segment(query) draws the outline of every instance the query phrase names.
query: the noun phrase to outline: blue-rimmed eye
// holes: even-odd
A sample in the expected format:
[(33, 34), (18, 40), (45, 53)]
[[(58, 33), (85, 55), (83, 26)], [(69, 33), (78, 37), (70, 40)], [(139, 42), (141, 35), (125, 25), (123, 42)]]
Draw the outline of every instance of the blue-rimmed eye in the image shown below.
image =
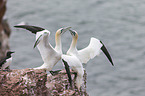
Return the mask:
[(64, 29), (61, 29), (61, 33), (63, 33)]
[(71, 35), (75, 36), (76, 35), (75, 31), (69, 30), (71, 33)]
[(74, 32), (72, 32), (75, 37), (76, 33)]

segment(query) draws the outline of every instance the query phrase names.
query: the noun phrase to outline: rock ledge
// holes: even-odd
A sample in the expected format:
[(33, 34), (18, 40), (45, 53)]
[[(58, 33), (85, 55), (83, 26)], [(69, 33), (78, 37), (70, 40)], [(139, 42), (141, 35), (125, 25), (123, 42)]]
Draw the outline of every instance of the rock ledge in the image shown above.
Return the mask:
[(75, 82), (75, 77), (74, 72), (71, 71), (72, 74), (71, 74), (73, 81), (73, 87), (71, 88), (69, 84), (67, 75), (65, 71), (65, 70), (60, 71), (57, 75), (53, 76), (50, 74), (47, 75), (46, 70), (41, 70), (27, 69), (23, 69), (21, 70), (12, 70), (9, 72), (0, 70), (0, 87), (1, 87), (0, 91), (0, 95), (3, 96), (11, 96), (9, 95), (18, 96), (30, 96), (34, 95), (38, 96), (88, 96), (88, 94), (86, 92), (86, 73), (85, 71), (84, 78), (84, 83), (79, 91), (78, 89), (77, 89), (74, 82)]

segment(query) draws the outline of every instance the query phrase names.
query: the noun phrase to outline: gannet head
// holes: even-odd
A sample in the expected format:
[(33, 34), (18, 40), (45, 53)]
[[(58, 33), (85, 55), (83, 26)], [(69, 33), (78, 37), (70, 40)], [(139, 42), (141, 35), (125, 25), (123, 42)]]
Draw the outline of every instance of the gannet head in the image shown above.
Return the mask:
[(56, 31), (56, 35), (60, 35), (64, 33), (72, 27), (64, 27), (66, 28), (61, 28)]
[(74, 30), (69, 29), (70, 32), (74, 39), (75, 37), (77, 40), (78, 36), (78, 33)]
[(57, 52), (62, 54), (62, 50), (61, 39), (61, 35), (71, 28), (72, 27), (68, 27), (64, 28), (61, 28), (56, 31), (55, 38), (55, 42), (56, 44), (55, 49)]

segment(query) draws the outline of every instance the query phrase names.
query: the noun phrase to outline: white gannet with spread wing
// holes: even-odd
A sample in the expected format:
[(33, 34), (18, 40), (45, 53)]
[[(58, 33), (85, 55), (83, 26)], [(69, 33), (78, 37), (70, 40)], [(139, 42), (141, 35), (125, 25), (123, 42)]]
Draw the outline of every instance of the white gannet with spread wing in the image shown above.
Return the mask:
[(50, 33), (48, 30), (38, 27), (34, 26), (26, 25), (16, 25), (18, 26), (14, 26), (14, 27), (27, 29), (28, 30), (35, 34), (36, 34), (36, 41), (34, 47), (35, 49), (36, 45), (38, 49), (44, 62), (45, 63), (41, 66), (34, 69), (48, 69), (46, 70), (51, 71), (52, 69), (55, 65), (61, 58), (62, 51), (61, 46), (61, 34), (67, 31), (70, 27), (66, 28), (62, 28), (58, 30), (57, 31), (55, 36), (56, 36), (55, 40), (56, 44), (55, 48), (52, 47), (48, 40)]
[(68, 51), (67, 50), (67, 55), (62, 55), (62, 59), (65, 60), (64, 62), (68, 63), (72, 69), (73, 70), (77, 73), (76, 84), (78, 88), (78, 90), (81, 86), (83, 82), (84, 69), (82, 63), (87, 63), (89, 60), (94, 58), (94, 57), (99, 55), (100, 54), (100, 50), (102, 50), (105, 54), (113, 66), (115, 65), (113, 63), (111, 57), (105, 46), (101, 41), (97, 39), (92, 37), (89, 45), (85, 48), (81, 50), (77, 50), (76, 46), (77, 44), (78, 35), (76, 31), (69, 30), (72, 36), (73, 36), (72, 41), (72, 42)]
[(94, 57), (99, 55), (101, 51), (102, 50), (105, 54), (111, 63), (113, 65), (114, 65), (112, 61), (111, 57), (105, 46), (101, 41), (97, 39), (92, 37), (89, 45), (85, 48), (81, 50), (77, 50), (76, 45), (77, 45), (78, 35), (76, 31), (74, 31), (70, 30), (71, 35), (73, 36), (72, 41), (72, 42), (68, 51), (67, 50), (67, 55), (62, 55), (62, 59), (66, 61), (64, 62), (67, 62), (77, 74), (76, 83), (77, 87), (80, 88), (83, 82), (84, 69), (83, 68), (82, 63), (87, 63), (89, 60), (94, 58)]
[(77, 56), (81, 62), (81, 63), (85, 63), (86, 64), (89, 60), (94, 58), (94, 57), (99, 55), (101, 51), (102, 50), (112, 65), (114, 66), (112, 59), (104, 44), (99, 40), (93, 37), (91, 38), (90, 43), (86, 48), (79, 50), (78, 51), (76, 47), (77, 43), (78, 35), (76, 31), (74, 30), (69, 30), (71, 34), (73, 37), (71, 45), (68, 51), (67, 50), (67, 54), (71, 54)]

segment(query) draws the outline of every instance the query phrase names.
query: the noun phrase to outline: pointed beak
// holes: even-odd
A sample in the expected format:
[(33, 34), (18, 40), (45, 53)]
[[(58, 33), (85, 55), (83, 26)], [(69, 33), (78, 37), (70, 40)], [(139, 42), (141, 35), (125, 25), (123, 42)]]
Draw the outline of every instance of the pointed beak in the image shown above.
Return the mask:
[(69, 30), (72, 36), (75, 36), (76, 33), (72, 30), (70, 28)]
[(108, 59), (112, 65), (113, 67), (114, 65), (113, 61), (107, 49), (104, 44), (100, 41), (101, 42), (103, 46), (102, 45), (101, 49)]
[(67, 28), (63, 28), (61, 33), (63, 34), (64, 33), (72, 27), (65, 27)]
[(39, 36), (35, 43), (33, 48), (35, 48), (39, 43), (41, 39), (45, 36), (49, 34), (49, 33), (44, 32), (44, 33)]

